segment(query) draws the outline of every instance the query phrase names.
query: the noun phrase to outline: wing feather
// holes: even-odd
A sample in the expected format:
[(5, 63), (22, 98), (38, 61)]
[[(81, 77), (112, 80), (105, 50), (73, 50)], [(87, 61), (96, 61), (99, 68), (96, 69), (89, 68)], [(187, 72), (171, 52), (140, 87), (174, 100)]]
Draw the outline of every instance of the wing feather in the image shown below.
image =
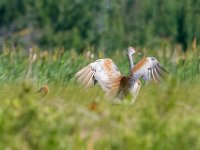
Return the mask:
[(160, 81), (159, 78), (159, 76), (154, 67), (152, 70), (154, 78), (154, 82), (157, 83)]
[(96, 82), (99, 83), (103, 90), (107, 92), (111, 92), (111, 93), (119, 87), (119, 82), (120, 82), (119, 78), (121, 75), (121, 74), (116, 66), (112, 60), (108, 58), (104, 59), (100, 59), (95, 61), (96, 62), (91, 63), (87, 66), (78, 71), (75, 76), (78, 82), (85, 87), (88, 87), (95, 84)]
[(161, 66), (157, 59), (153, 57), (145, 57), (147, 58), (143, 58), (140, 62), (138, 62), (132, 70), (132, 75), (136, 81), (138, 79), (141, 77), (145, 80), (148, 81), (148, 80), (152, 80), (156, 83), (158, 83), (161, 79), (163, 77), (164, 73), (168, 72), (162, 67)]
[(82, 76), (85, 71), (86, 73), (86, 71), (88, 67), (88, 66), (81, 69), (81, 70), (77, 72), (75, 76), (77, 77), (75, 78), (78, 78)]
[(165, 73), (167, 73), (169, 72), (165, 69), (158, 63), (157, 65), (160, 70)]
[(88, 80), (89, 82), (89, 80), (92, 76), (93, 72), (91, 68), (92, 67), (87, 66), (89, 67), (86, 67), (80, 70), (81, 71), (76, 74), (77, 81), (78, 81), (84, 86), (86, 86), (87, 82)]
[(162, 71), (157, 67), (159, 66), (155, 66), (155, 68), (156, 72), (159, 77), (162, 77), (162, 73), (163, 75)]
[(84, 79), (83, 77), (83, 81), (82, 81), (84, 86), (87, 87), (91, 85), (92, 83), (92, 78), (94, 74), (94, 73), (91, 69), (89, 72), (85, 77)]

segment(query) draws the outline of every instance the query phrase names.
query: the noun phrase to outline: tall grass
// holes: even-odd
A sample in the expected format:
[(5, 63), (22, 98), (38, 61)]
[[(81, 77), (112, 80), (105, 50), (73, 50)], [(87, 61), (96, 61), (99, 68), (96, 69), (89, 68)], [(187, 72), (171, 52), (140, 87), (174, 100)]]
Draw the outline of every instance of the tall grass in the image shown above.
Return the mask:
[[(98, 86), (91, 89), (83, 89), (76, 84), (73, 77), (74, 73), (87, 64), (97, 58), (106, 57), (103, 53), (95, 53), (93, 59), (92, 51), (81, 54), (77, 54), (75, 50), (65, 51), (62, 49), (56, 49), (51, 52), (34, 48), (30, 51), (26, 51), (21, 49), (12, 49), (4, 48), (0, 56), (0, 85), (1, 89), (0, 94), (0, 149), (21, 149), (25, 150), (32, 149), (85, 149), (89, 150), (98, 149), (154, 149), (181, 149), (200, 149), (200, 121), (199, 116), (200, 112), (199, 101), (200, 96), (199, 55), (199, 49), (190, 50), (185, 54), (177, 49), (172, 50), (165, 48), (143, 50), (146, 55), (156, 56), (160, 62), (169, 72), (168, 78), (158, 85), (143, 83), (139, 96), (136, 102), (131, 106), (124, 100), (121, 105), (113, 105), (110, 101), (105, 98), (103, 93)], [(126, 50), (114, 52), (108, 56), (115, 62), (123, 74), (128, 73), (128, 63), (126, 59)], [(45, 96), (41, 93), (36, 92), (43, 85), (48, 85), (49, 89), (49, 93)], [(135, 55), (136, 61), (142, 58)]]

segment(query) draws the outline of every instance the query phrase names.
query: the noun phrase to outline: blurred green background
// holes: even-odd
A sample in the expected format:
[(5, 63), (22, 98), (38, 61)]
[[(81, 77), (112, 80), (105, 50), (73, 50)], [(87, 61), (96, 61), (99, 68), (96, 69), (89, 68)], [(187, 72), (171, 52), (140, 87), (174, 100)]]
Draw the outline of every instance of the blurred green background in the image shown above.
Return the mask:
[[(141, 150), (147, 149), (154, 150), (200, 150), (200, 145), (200, 48), (199, 44), (200, 34), (200, 0), (115, 0), (103, 0), (99, 1), (89, 0), (4, 0), (0, 0), (0, 150), (123, 150), (130, 150), (134, 149)], [(105, 97), (100, 87), (96, 86), (86, 90), (75, 83), (74, 74), (81, 68), (99, 58), (109, 57), (114, 61), (123, 75), (128, 74), (128, 61), (126, 57), (127, 46), (134, 46), (146, 56), (155, 56), (161, 64), (169, 73), (162, 83), (157, 85), (151, 83), (147, 84), (143, 82), (137, 101), (131, 107), (128, 100), (124, 100), (120, 105), (114, 105)], [(144, 56), (134, 56), (136, 63)], [(45, 87), (49, 90), (38, 90)]]
[(7, 45), (21, 45), (29, 47), (35, 44), (41, 47), (50, 48), (57, 46), (61, 47), (62, 46), (67, 49), (71, 48), (75, 48), (80, 51), (90, 46), (94, 46), (97, 49), (110, 51), (127, 47), (128, 45), (141, 46), (150, 46), (154, 47), (161, 44), (166, 43), (173, 46), (178, 43), (182, 46), (183, 50), (186, 50), (195, 36), (198, 40), (200, 37), (200, 8), (199, 10), (200, 0), (183, 0), (179, 1), (175, 0), (122, 0), (103, 0), (99, 1), (89, 0), (18, 0), (0, 0), (0, 46)]

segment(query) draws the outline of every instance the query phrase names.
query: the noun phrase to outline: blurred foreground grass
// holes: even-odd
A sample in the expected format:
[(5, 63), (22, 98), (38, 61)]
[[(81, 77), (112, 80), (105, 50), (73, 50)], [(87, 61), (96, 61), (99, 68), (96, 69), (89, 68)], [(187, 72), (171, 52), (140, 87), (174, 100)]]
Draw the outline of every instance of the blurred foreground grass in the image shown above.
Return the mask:
[[(81, 149), (94, 150), (111, 149), (115, 150), (128, 149), (149, 149), (156, 150), (165, 149), (196, 150), (200, 149), (200, 100), (200, 83), (198, 50), (188, 55), (186, 59), (179, 55), (175, 58), (167, 54), (163, 49), (152, 53), (170, 73), (169, 79), (158, 85), (150, 84), (143, 84), (137, 101), (131, 106), (124, 100), (121, 105), (114, 105), (108, 100), (104, 96), (100, 88), (96, 87), (92, 89), (85, 90), (74, 83), (73, 76), (76, 71), (91, 61), (85, 54), (79, 55), (73, 51), (66, 53), (61, 56), (58, 51), (51, 54), (37, 51), (31, 54), (26, 54), (14, 51), (10, 51), (4, 50), (0, 57), (0, 138), (0, 149), (12, 150), (45, 149), (53, 150), (58, 149), (68, 150)], [(122, 72), (126, 73), (128, 68), (128, 64), (123, 51), (124, 59), (118, 50), (111, 56)], [(45, 96), (37, 92), (40, 87), (45, 84), (49, 86), (49, 93)], [(34, 54), (38, 57), (30, 64), (30, 58), (35, 57)]]
[(73, 85), (64, 86), (52, 85), (48, 86), (50, 90), (49, 94), (43, 97), (40, 93), (36, 93), (37, 89), (35, 86), (24, 87), (24, 84), (9, 86), (7, 85), (1, 86), (0, 103), (0, 149), (72, 149), (86, 149), (90, 150), (95, 149), (154, 149), (177, 149), (184, 150), (193, 149), (200, 149), (200, 116), (199, 118), (200, 110), (199, 104), (200, 90), (199, 84), (192, 84), (184, 83), (178, 86), (172, 81), (167, 82), (156, 87), (150, 84), (143, 87), (137, 100), (133, 106), (129, 106), (127, 102), (124, 102), (120, 105), (114, 105), (105, 98), (98, 87), (87, 91)]

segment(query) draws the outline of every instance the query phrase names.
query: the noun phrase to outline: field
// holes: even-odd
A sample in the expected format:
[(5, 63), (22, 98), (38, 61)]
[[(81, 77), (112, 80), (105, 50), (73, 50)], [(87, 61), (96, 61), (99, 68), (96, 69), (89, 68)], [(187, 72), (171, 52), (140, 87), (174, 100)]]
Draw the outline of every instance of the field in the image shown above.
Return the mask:
[[(0, 55), (0, 149), (5, 150), (20, 150), (39, 149), (43, 150), (48, 149), (71, 150), (78, 149), (97, 150), (145, 149), (159, 150), (163, 149), (168, 150), (196, 150), (200, 149), (200, 92), (200, 58), (199, 53), (200, 49), (194, 45), (185, 54), (177, 48), (159, 47), (154, 49), (142, 48), (144, 54), (148, 56), (155, 56), (169, 73), (162, 83), (157, 85), (152, 83), (146, 84), (144, 81), (138, 98), (134, 105), (130, 106), (128, 101), (124, 101), (119, 105), (113, 105), (113, 103), (105, 98), (103, 93), (98, 86), (90, 89), (84, 89), (78, 85), (73, 77), (78, 70), (97, 58), (108, 57), (112, 58), (123, 74), (128, 74), (128, 62), (126, 58), (126, 50), (117, 50), (113, 53), (107, 54), (100, 52), (96, 52), (91, 48), (79, 55), (74, 49), (66, 51), (63, 49), (45, 50), (35, 47), (29, 50), (18, 48), (10, 48), (4, 47)], [(36, 92), (45, 85), (48, 87), (49, 91), (45, 93), (46, 91)], [(137, 62), (142, 56), (135, 56)]]

